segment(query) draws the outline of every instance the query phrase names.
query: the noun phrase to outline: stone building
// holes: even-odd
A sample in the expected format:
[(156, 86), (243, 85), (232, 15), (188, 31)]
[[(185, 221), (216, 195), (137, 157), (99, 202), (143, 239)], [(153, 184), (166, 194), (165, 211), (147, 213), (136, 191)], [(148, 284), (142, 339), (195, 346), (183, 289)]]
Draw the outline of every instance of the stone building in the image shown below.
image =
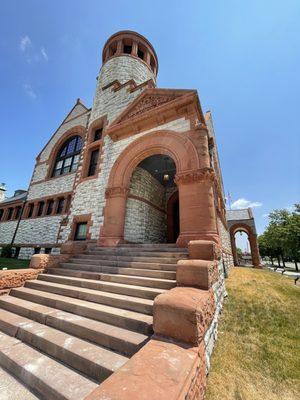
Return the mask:
[(146, 243), (176, 242), (178, 246), (186, 246), (191, 239), (210, 239), (222, 243), (224, 254), (227, 264), (231, 254), (230, 239), (227, 228), (222, 180), (211, 113), (203, 114), (197, 92), (193, 90), (185, 90), (157, 88), (158, 59), (154, 49), (147, 39), (132, 31), (124, 31), (113, 35), (105, 44), (92, 108), (87, 108), (79, 99), (38, 155), (26, 197), (24, 193), (15, 193), (15, 196), (0, 203), (0, 245), (13, 243), (18, 249), (19, 258), (30, 258), (32, 254), (40, 252), (59, 254), (61, 245), (66, 241), (85, 240), (91, 243), (113, 246), (123, 242)]

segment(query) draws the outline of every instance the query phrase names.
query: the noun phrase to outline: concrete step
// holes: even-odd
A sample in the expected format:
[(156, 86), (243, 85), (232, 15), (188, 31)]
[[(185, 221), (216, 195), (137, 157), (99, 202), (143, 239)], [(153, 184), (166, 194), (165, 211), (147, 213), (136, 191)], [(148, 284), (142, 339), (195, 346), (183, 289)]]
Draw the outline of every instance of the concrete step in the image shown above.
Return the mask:
[(12, 374), (26, 385), (43, 399), (52, 400), (83, 400), (89, 393), (95, 389), (98, 385), (94, 382), (75, 371), (36, 350), (15, 338), (9, 336), (0, 332), (0, 366), (4, 368)]
[(30, 280), (25, 283), (25, 287), (38, 290), (78, 299), (106, 305), (123, 309), (142, 313), (152, 315), (153, 309), (153, 300), (145, 299), (136, 297), (97, 290), (93, 289), (77, 287), (66, 284), (64, 284), (39, 280)]
[(32, 302), (12, 296), (0, 296), (0, 309), (9, 311), (13, 313), (47, 325), (72, 335), (118, 352), (127, 356), (131, 356), (137, 352), (148, 340), (148, 336), (112, 325), (84, 317)]
[(156, 296), (164, 292), (164, 290), (160, 289), (145, 287), (131, 285), (127, 285), (102, 281), (98, 280), (90, 279), (86, 279), (79, 277), (73, 277), (67, 274), (71, 271), (66, 269), (66, 276), (56, 275), (54, 274), (56, 270), (59, 270), (59, 268), (54, 271), (49, 270), (47, 274), (41, 274), (38, 276), (38, 280), (53, 282), (75, 286), (85, 288), (115, 293), (147, 299), (153, 300)]
[(119, 255), (109, 254), (93, 253), (89, 252), (84, 254), (75, 255), (74, 258), (79, 259), (89, 259), (98, 260), (103, 263), (103, 260), (116, 261), (131, 262), (154, 263), (173, 264), (177, 264), (178, 259), (174, 258), (166, 257), (156, 257), (144, 256), (146, 257), (138, 256)]
[(128, 268), (109, 266), (102, 266), (87, 264), (84, 262), (80, 264), (78, 263), (66, 262), (68, 263), (61, 263), (60, 266), (65, 269), (74, 269), (85, 270), (94, 272), (114, 274), (130, 275), (139, 276), (167, 279), (176, 279), (176, 271), (153, 270), (149, 269), (144, 269)]
[(25, 343), (84, 374), (88, 377), (100, 383), (127, 362), (128, 358), (112, 351), (78, 338), (54, 328), (44, 325), (22, 316), (3, 310), (0, 315), (0, 331), (10, 336), (15, 337)]
[(108, 306), (106, 305), (95, 303), (60, 295), (36, 290), (25, 287), (11, 289), (10, 295), (24, 299), (33, 302), (76, 314), (100, 321), (145, 334), (149, 334), (152, 333), (152, 326), (153, 320), (152, 316), (131, 311)]
[(131, 262), (127, 261), (109, 260), (110, 259), (104, 260), (99, 260), (90, 258), (71, 258), (68, 262), (80, 264), (92, 265), (103, 266), (110, 266), (130, 268), (143, 269), (159, 270), (172, 271), (176, 272), (177, 264), (164, 263), (140, 262)]
[(0, 368), (0, 399), (3, 400), (39, 400), (39, 398), (11, 374), (2, 368)]
[[(150, 247), (159, 248), (163, 247), (180, 249), (176, 245), (176, 243), (125, 243), (118, 246), (117, 247), (117, 248), (130, 247), (134, 247), (141, 248), (139, 247), (145, 248)], [(103, 248), (102, 246), (94, 246), (97, 247)], [(183, 249), (185, 249), (184, 247)]]
[(86, 254), (95, 254), (112, 255), (137, 256), (145, 257), (149, 256), (151, 257), (174, 258), (179, 259), (183, 258), (187, 258), (188, 254), (184, 252), (156, 251), (145, 251), (141, 249), (106, 249), (97, 248), (95, 249), (88, 250)]

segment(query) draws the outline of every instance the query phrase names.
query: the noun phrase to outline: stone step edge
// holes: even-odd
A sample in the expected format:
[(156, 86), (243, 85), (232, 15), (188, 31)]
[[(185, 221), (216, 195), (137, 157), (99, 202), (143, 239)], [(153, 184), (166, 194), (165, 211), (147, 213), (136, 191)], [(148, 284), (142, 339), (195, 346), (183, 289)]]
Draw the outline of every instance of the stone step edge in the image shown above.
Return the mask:
[[(128, 361), (128, 358), (104, 347), (92, 343), (46, 325), (7, 311), (2, 310), (0, 317), (0, 331), (23, 342), (58, 361), (73, 368), (86, 376), (100, 383)], [(87, 353), (87, 348), (93, 355), (97, 354), (96, 358)]]
[[(30, 297), (30, 301), (40, 304), (38, 301), (47, 300), (47, 304), (52, 304), (52, 302), (59, 302), (59, 305), (55, 304), (55, 308), (75, 314), (83, 315), (81, 313), (85, 312), (84, 316), (94, 312), (98, 315), (90, 319), (94, 319), (130, 330), (146, 334), (152, 332), (152, 328), (153, 320), (151, 316), (144, 314), (96, 303), (89, 302), (84, 300), (76, 299), (71, 297), (54, 294), (40, 291), (23, 287), (21, 288), (14, 288), (10, 293), (10, 295), (23, 299), (28, 296)], [(75, 313), (69, 310), (75, 307), (76, 311)]]
[[(145, 299), (138, 297), (123, 295), (110, 292), (106, 291), (101, 291), (96, 289), (92, 289), (80, 287), (59, 283), (51, 282), (40, 280), (33, 280), (25, 282), (25, 287), (27, 287), (36, 290), (36, 286), (39, 290), (44, 291), (48, 293), (54, 293), (51, 289), (59, 291), (65, 291), (69, 290), (73, 294), (66, 294), (66, 296), (74, 298), (81, 300), (92, 302), (98, 304), (102, 304), (131, 311), (132, 309), (129, 307), (145, 307), (148, 312), (146, 313), (152, 315), (153, 307), (153, 300)], [(95, 300), (99, 300), (100, 301), (88, 300), (81, 297), (81, 294), (84, 298), (84, 294), (85, 295), (95, 296)], [(116, 302), (116, 305), (112, 304), (106, 304), (105, 301), (109, 301)], [(137, 310), (132, 311), (138, 312), (145, 313)], [(64, 295), (65, 294), (60, 293), (55, 294)], [(51, 288), (50, 291), (46, 289)]]
[[(71, 281), (79, 284), (80, 282), (88, 284), (93, 284), (102, 286), (106, 287), (110, 289), (119, 288), (130, 291), (133, 290), (138, 292), (155, 293), (158, 295), (164, 293), (166, 289), (160, 289), (156, 288), (131, 285), (114, 282), (105, 281), (98, 279), (79, 278), (67, 275), (56, 275), (52, 273), (50, 274), (48, 273), (38, 274), (37, 280), (43, 280), (47, 281), (47, 277), (51, 277), (59, 279), (64, 279), (67, 281)], [(71, 270), (67, 269), (65, 271), (69, 272)], [(136, 295), (132, 297), (141, 297)], [(78, 285), (80, 287), (86, 287), (82, 286)], [(145, 298), (142, 295), (141, 298)], [(77, 285), (73, 285), (76, 286), (77, 288)]]
[[(96, 344), (104, 347), (109, 348), (106, 343), (109, 338), (109, 345), (115, 347), (112, 349), (126, 356), (132, 356), (150, 337), (144, 334), (85, 317), (50, 307), (42, 305), (17, 297), (7, 295), (0, 298), (0, 308), (15, 314), (17, 314), (29, 319), (73, 335), (79, 338)], [(85, 337), (79, 336), (79, 327), (84, 330)], [(93, 324), (95, 329), (90, 329)], [(128, 350), (126, 346), (130, 346)]]
[(76, 395), (76, 400), (84, 400), (87, 395), (93, 390), (98, 387), (97, 383), (92, 381), (75, 371), (36, 350), (22, 342), (3, 333), (1, 333), (2, 338), (7, 342), (12, 343), (5, 348), (0, 349), (0, 365), (26, 385), (36, 393), (40, 395), (43, 399), (70, 400)]

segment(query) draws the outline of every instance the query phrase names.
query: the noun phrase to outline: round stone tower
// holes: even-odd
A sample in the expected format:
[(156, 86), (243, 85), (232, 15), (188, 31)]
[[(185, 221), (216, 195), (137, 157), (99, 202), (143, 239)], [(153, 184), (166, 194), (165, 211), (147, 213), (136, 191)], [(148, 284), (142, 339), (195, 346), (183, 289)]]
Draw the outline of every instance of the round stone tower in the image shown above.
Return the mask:
[[(111, 85), (119, 86), (134, 81), (135, 85), (137, 86), (147, 81), (152, 80), (154, 85), (156, 84), (156, 78), (158, 70), (158, 60), (154, 49), (150, 42), (144, 37), (138, 33), (131, 31), (120, 31), (111, 36), (104, 45), (102, 56), (102, 66), (99, 74), (90, 123), (96, 119), (104, 115), (108, 116), (109, 122), (116, 116), (113, 108), (121, 106), (121, 103), (126, 103), (125, 99), (118, 98), (111, 93), (112, 88)], [(128, 88), (126, 88), (127, 97), (129, 101), (131, 96), (128, 96)], [(115, 103), (119, 100), (120, 102), (119, 106)]]

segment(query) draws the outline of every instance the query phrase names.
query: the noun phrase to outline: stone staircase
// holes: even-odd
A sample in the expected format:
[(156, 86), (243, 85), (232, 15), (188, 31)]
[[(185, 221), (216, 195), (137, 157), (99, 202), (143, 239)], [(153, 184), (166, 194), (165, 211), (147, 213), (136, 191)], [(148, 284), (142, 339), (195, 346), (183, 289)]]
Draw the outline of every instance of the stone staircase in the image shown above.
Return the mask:
[[(83, 399), (104, 380), (120, 367), (147, 342), (152, 333), (152, 317), (153, 301), (156, 296), (176, 285), (176, 264), (179, 259), (188, 258), (187, 250), (177, 248), (173, 245), (125, 245), (117, 248), (96, 247), (61, 264), (59, 268), (52, 268), (45, 274), (40, 274), (36, 280), (27, 281), (23, 287), (12, 289), (9, 295), (0, 296), (0, 368), (7, 376), (8, 381), (16, 378), (20, 381), (15, 387), (18, 392), (26, 391), (20, 398), (27, 398), (29, 389), (40, 399), (74, 399), (78, 400)], [(17, 395), (6, 399), (18, 399)]]

